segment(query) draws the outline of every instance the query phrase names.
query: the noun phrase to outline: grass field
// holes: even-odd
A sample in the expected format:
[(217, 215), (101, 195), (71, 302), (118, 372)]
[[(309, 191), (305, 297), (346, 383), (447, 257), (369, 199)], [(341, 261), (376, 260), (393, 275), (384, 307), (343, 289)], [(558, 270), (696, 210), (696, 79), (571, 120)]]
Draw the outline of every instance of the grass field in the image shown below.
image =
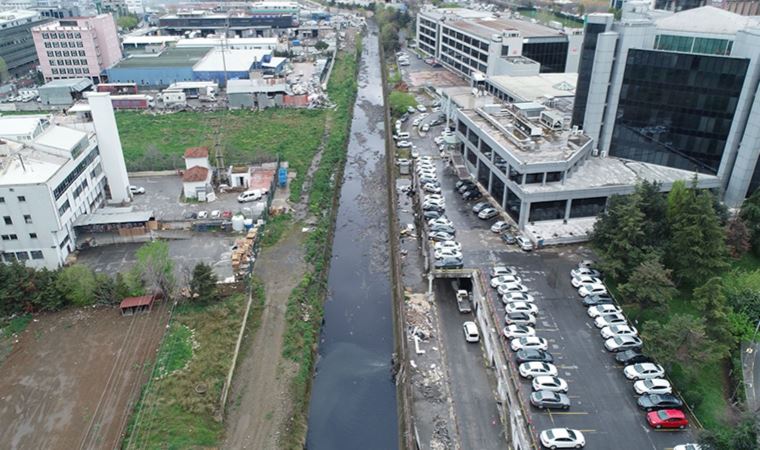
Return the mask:
[(214, 146), (214, 134), (222, 129), (225, 164), (243, 164), (275, 160), (278, 155), (290, 163), (290, 168), (298, 172), (291, 189), (299, 194), (304, 175), (320, 143), (324, 129), (326, 112), (321, 110), (269, 109), (264, 111), (184, 112), (162, 115), (152, 115), (139, 112), (118, 112), (116, 116), (128, 171), (177, 169), (184, 168), (183, 153), (188, 146)]
[[(239, 293), (219, 303), (207, 306), (186, 305), (178, 307), (169, 330), (163, 341), (157, 356), (157, 362), (150, 381), (144, 388), (141, 398), (132, 415), (123, 448), (158, 449), (172, 449), (214, 447), (218, 445), (223, 432), (223, 425), (214, 418), (218, 412), (221, 390), (230, 364), (245, 306), (246, 297)], [(257, 325), (262, 306), (260, 301), (254, 300), (249, 326), (249, 330)]]

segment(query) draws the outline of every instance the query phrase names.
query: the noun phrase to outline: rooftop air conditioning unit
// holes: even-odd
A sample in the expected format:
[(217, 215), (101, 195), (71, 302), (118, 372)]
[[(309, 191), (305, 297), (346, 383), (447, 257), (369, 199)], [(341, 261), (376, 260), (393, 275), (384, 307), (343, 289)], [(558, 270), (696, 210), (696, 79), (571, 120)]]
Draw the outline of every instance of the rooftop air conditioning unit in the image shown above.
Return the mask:
[(495, 42), (502, 42), (502, 36), (499, 34), (493, 34), (492, 37), (492, 41)]

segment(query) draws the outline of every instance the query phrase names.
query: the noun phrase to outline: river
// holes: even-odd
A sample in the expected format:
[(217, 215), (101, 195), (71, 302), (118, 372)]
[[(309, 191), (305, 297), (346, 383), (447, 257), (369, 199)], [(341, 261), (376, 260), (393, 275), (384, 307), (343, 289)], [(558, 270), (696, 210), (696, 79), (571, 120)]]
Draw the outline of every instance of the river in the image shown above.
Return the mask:
[(398, 447), (398, 437), (395, 386), (391, 379), (391, 357), (393, 350), (392, 314), (387, 221), (388, 213), (386, 187), (383, 98), (376, 25), (370, 24), (369, 33), (365, 36), (358, 80), (358, 92), (352, 120), (343, 185), (341, 189), (328, 283), (329, 290), (324, 307), (324, 323), (319, 344), (319, 354), (311, 396), (307, 440), (309, 450), (363, 449), (394, 449)]

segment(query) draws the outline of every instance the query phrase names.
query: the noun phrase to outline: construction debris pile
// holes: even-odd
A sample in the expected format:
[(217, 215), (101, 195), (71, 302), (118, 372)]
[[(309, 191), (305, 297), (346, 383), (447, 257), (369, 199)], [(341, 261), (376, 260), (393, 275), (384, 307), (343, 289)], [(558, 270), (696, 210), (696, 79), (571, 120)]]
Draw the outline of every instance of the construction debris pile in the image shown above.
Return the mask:
[(231, 260), (233, 272), (237, 281), (241, 280), (247, 276), (255, 259), (254, 249), (255, 245), (259, 238), (259, 232), (260, 226), (257, 224), (249, 230), (244, 238), (236, 240), (233, 250)]

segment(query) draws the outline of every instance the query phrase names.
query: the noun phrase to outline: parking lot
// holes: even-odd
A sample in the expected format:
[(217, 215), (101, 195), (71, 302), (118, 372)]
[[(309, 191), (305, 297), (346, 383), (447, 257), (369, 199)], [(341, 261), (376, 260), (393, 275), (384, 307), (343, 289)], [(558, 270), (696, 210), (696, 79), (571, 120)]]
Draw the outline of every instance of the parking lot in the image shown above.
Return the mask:
[[(477, 201), (465, 202), (453, 187), (458, 179), (431, 139), (442, 131), (442, 126), (432, 128), (427, 136), (421, 137), (410, 125), (416, 114), (403, 126), (404, 131), (410, 131), (418, 155), (435, 157), (438, 177), (445, 202), (445, 213), (456, 229), (456, 240), (461, 243), (464, 267), (487, 271), (495, 264), (506, 264), (515, 268), (532, 295), (538, 308), (537, 335), (548, 340), (559, 374), (569, 385), (570, 410), (564, 411), (544, 411), (525, 405), (538, 440), (539, 431), (556, 427), (566, 427), (581, 430), (586, 438), (587, 448), (654, 449), (671, 449), (676, 445), (696, 441), (692, 430), (654, 430), (648, 426), (644, 412), (637, 407), (633, 383), (623, 376), (623, 368), (603, 346), (604, 340), (581, 304), (577, 291), (570, 283), (570, 270), (592, 253), (581, 246), (548, 248), (529, 253), (522, 252), (516, 246), (503, 243), (489, 228), (500, 217), (482, 221), (470, 210)], [(451, 378), (453, 401), (459, 419), (462, 448), (487, 448), (494, 437), (478, 440), (476, 434), (490, 435), (493, 431), (483, 425), (491, 411), (498, 422), (492, 395), (487, 396), (494, 388), (484, 389), (482, 384), (487, 381), (493, 385), (493, 372), (483, 366), (482, 352), (464, 343), (461, 327), (467, 318), (457, 311), (452, 291), (445, 280), (436, 281), (434, 291), (444, 333), (448, 368)], [(531, 392), (529, 380), (519, 379), (522, 400), (527, 400)], [(494, 290), (490, 299), (501, 317), (505, 314), (504, 307)], [(467, 421), (468, 430), (462, 430), (462, 419), (475, 411), (480, 411), (477, 421)], [(468, 383), (460, 383), (462, 370), (470, 379)], [(517, 365), (512, 361), (513, 372), (517, 377)], [(509, 358), (513, 359), (511, 350), (505, 346)]]

